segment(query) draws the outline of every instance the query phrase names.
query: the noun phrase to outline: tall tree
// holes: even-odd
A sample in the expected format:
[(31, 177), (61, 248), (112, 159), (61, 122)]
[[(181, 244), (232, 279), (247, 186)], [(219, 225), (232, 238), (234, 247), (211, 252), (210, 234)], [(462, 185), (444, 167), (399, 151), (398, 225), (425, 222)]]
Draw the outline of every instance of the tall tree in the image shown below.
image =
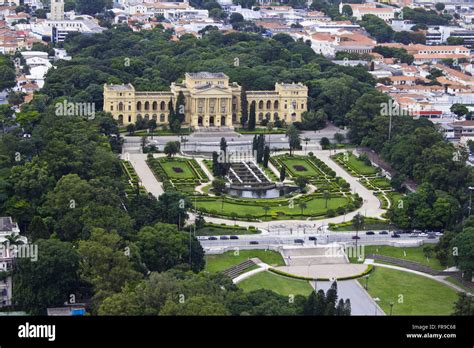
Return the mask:
[(291, 125), (288, 129), (286, 134), (287, 134), (289, 145), (290, 153), (290, 157), (293, 153), (293, 151), (298, 149), (301, 145), (300, 135), (300, 131), (293, 125)]
[[(248, 116), (249, 118), (248, 111), (248, 104), (246, 90), (242, 85), (241, 92), (241, 100), (240, 98), (241, 104), (241, 123), (242, 127), (245, 127), (248, 121)], [(232, 13), (231, 18), (233, 18), (232, 16), (237, 15), (241, 15), (237, 13)]]
[(252, 102), (250, 106), (249, 120), (248, 123), (248, 130), (252, 131), (253, 130), (255, 129), (256, 121), (256, 103), (254, 102)]

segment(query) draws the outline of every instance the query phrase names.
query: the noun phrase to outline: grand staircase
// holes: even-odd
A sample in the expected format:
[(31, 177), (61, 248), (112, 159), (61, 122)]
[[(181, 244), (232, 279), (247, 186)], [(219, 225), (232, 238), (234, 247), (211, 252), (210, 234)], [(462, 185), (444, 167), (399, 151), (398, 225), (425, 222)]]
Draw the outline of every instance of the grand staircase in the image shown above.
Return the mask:
[(230, 183), (233, 188), (267, 188), (274, 185), (271, 181), (261, 169), (254, 161), (244, 161), (240, 162), (236, 162), (232, 163), (228, 174), (228, 178)]
[(250, 268), (256, 265), (261, 262), (260, 260), (253, 258), (233, 266), (223, 271), (222, 273), (233, 279), (244, 273)]

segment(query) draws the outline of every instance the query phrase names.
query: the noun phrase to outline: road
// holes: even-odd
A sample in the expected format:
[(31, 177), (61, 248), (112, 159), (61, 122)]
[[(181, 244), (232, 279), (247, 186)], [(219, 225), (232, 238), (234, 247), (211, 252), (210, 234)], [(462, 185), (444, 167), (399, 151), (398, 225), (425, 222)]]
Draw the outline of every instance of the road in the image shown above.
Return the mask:
[[(216, 132), (214, 133), (194, 134), (187, 136), (157, 136), (148, 138), (149, 143), (154, 144), (159, 150), (163, 150), (165, 144), (170, 141), (181, 141), (183, 137), (188, 140), (182, 147), (182, 151), (205, 152), (209, 152), (218, 151), (221, 137), (225, 137), (227, 141), (228, 147), (230, 152), (239, 151), (251, 151), (254, 135), (250, 134), (240, 134), (232, 132), (221, 133)], [(317, 131), (303, 131), (300, 139), (309, 138), (307, 149), (309, 151), (320, 148), (319, 142), (324, 136), (332, 140), (335, 133), (339, 133), (346, 134), (345, 130), (330, 125), (324, 129)], [(266, 143), (272, 149), (288, 149), (288, 140), (284, 134), (265, 134)], [(130, 136), (124, 135), (126, 142), (130, 144), (135, 144), (138, 148), (141, 141), (141, 136)], [(305, 142), (302, 142), (304, 148), (306, 148)]]
[[(356, 234), (349, 232), (337, 232), (317, 233), (314, 230), (310, 231), (296, 230), (291, 233), (283, 231), (273, 231), (261, 234), (245, 235), (239, 235), (237, 240), (223, 240), (219, 239), (215, 240), (209, 240), (208, 237), (198, 237), (203, 248), (213, 248), (234, 247), (249, 246), (251, 241), (257, 242), (260, 247), (271, 245), (302, 245), (299, 243), (295, 243), (295, 239), (303, 240), (303, 246), (309, 246), (317, 244), (340, 243), (348, 243), (355, 244), (355, 240), (351, 238)], [(407, 235), (401, 234), (401, 238), (393, 238), (389, 235), (382, 235), (378, 234), (372, 235), (366, 235), (365, 232), (360, 232), (359, 237), (358, 244), (377, 245), (390, 242), (401, 244), (413, 245), (422, 242), (435, 242), (439, 239), (433, 239), (429, 240), (420, 237), (416, 238), (412, 238)], [(317, 241), (308, 240), (311, 237), (316, 237)]]
[[(356, 280), (337, 281), (338, 293), (338, 299), (350, 299), (351, 305), (351, 315), (367, 315), (371, 316), (378, 315), (385, 315), (382, 309), (378, 306), (374, 300)], [(332, 283), (319, 281), (320, 282), (309, 282), (317, 290), (323, 289), (326, 292), (330, 287)]]

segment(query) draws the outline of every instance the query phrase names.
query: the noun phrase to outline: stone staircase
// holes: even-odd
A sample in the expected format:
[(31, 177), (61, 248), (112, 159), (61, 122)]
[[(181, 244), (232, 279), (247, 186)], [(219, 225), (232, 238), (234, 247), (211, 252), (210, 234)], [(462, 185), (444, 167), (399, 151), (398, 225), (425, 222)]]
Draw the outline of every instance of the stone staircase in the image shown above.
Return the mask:
[(232, 279), (233, 279), (244, 273), (250, 268), (255, 265), (261, 262), (260, 260), (256, 259), (250, 259), (243, 262), (233, 266), (221, 272)]
[(252, 187), (256, 188), (263, 187), (267, 187), (272, 184), (271, 182), (264, 173), (258, 166), (256, 163), (251, 161), (247, 162), (241, 161), (243, 162), (237, 162), (231, 163), (231, 169), (229, 172), (229, 180), (233, 186)]

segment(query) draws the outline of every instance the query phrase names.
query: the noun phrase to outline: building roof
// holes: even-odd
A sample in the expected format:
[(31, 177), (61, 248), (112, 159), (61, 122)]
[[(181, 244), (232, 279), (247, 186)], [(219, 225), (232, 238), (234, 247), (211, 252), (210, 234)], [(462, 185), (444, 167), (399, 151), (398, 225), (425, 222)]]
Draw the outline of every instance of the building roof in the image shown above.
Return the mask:
[(206, 79), (223, 78), (227, 78), (228, 80), (228, 76), (226, 74), (222, 73), (201, 72), (196, 72), (198, 73), (186, 73), (186, 76), (191, 78), (192, 79)]

